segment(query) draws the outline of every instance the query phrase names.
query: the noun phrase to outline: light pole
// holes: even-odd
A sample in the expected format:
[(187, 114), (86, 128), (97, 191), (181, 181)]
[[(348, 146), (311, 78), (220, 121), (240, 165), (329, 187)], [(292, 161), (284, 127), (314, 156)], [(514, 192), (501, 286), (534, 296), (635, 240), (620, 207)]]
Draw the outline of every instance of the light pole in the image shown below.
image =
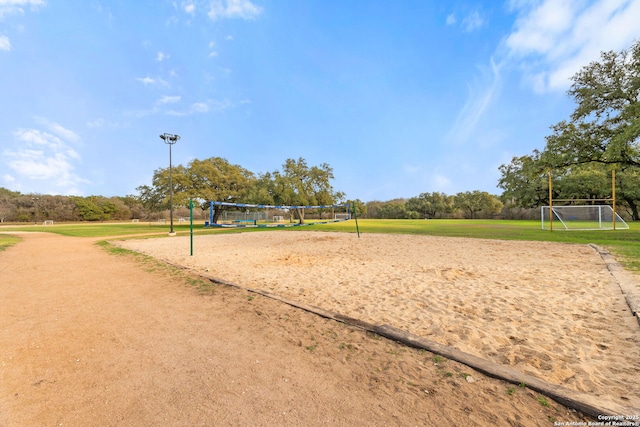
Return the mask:
[(164, 140), (165, 143), (169, 145), (169, 158), (170, 162), (169, 173), (170, 183), (169, 181), (170, 193), (170, 230), (169, 235), (175, 235), (173, 227), (173, 202), (172, 200), (173, 196), (172, 173), (172, 152), (171, 147), (180, 139), (179, 135), (165, 133), (160, 135), (160, 138)]

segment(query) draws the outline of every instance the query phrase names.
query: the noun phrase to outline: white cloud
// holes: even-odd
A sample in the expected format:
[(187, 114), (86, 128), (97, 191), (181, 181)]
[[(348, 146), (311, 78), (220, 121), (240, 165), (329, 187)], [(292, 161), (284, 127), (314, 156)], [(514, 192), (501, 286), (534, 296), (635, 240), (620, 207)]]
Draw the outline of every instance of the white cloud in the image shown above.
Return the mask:
[(482, 117), (493, 101), (498, 96), (502, 83), (500, 71), (501, 71), (501, 65), (495, 63), (493, 59), (490, 62), (490, 67), (482, 70), (482, 77), (468, 87), (469, 91), (469, 96), (465, 105), (458, 115), (450, 132), (447, 139), (454, 144), (461, 144), (469, 141), (477, 127)]
[(185, 12), (185, 13), (193, 15), (195, 14), (195, 4), (191, 2), (183, 2), (182, 7)]
[[(469, 12), (464, 16), (462, 18), (460, 25), (465, 32), (471, 32), (480, 28), (485, 24), (485, 21), (478, 10), (473, 11)], [(454, 25), (458, 23), (458, 17), (453, 12), (446, 17), (446, 25), (450, 26)]]
[(519, 14), (513, 32), (503, 41), (508, 57), (525, 71), (525, 77), (537, 92), (565, 91), (571, 84), (570, 78), (582, 67), (599, 58), (602, 51), (627, 49), (638, 36), (638, 18), (640, 14), (640, 0), (599, 0), (588, 2), (577, 0), (546, 0), (539, 2), (512, 1), (511, 9)]
[(43, 0), (0, 0), (0, 19), (3, 19), (6, 15), (19, 13), (22, 14), (24, 13), (24, 7), (29, 7), (33, 10), (37, 10), (38, 8), (46, 5), (46, 2)]
[(157, 54), (156, 60), (159, 62), (163, 61), (164, 60), (169, 58), (169, 55), (164, 53), (160, 51)]
[(453, 14), (449, 14), (446, 19), (446, 24), (448, 25), (452, 25), (456, 23), (457, 21), (456, 16)]
[(2, 186), (6, 188), (13, 188), (15, 192), (16, 191), (20, 191), (21, 190), (21, 186), (19, 184), (16, 180), (16, 178), (9, 174), (6, 174), (2, 176), (2, 181), (0, 181), (4, 184)]
[(150, 85), (155, 83), (155, 80), (147, 76), (148, 77), (141, 78), (137, 78), (137, 80), (141, 82), (145, 85)]
[(196, 102), (190, 105), (190, 107), (186, 110), (178, 111), (180, 110), (170, 110), (165, 112), (165, 114), (175, 116), (185, 116), (198, 113), (206, 113), (211, 111), (220, 113), (225, 111), (235, 106), (227, 99), (222, 100), (208, 100), (204, 102)]
[(44, 0), (0, 0), (0, 7), (12, 7), (31, 6), (35, 7), (39, 6), (43, 6), (46, 4)]
[(0, 36), (0, 50), (10, 51), (11, 49), (11, 44), (9, 38), (6, 36)]
[(463, 28), (466, 32), (470, 32), (476, 30), (484, 25), (484, 19), (480, 15), (479, 11), (474, 11), (463, 18), (462, 23)]
[(152, 78), (148, 76), (142, 78), (135, 79), (141, 82), (146, 86), (153, 85), (155, 85), (163, 87), (169, 87), (169, 85), (167, 82), (160, 78)]
[(179, 96), (167, 96), (165, 95), (160, 98), (156, 103), (157, 105), (161, 105), (179, 102), (182, 98)]
[(76, 193), (79, 185), (88, 181), (78, 176), (74, 171), (74, 163), (82, 160), (80, 154), (70, 146), (68, 142), (79, 142), (79, 138), (76, 133), (46, 119), (38, 119), (47, 127), (51, 129), (52, 133), (33, 128), (16, 130), (13, 134), (15, 139), (15, 143), (13, 149), (5, 149), (2, 153), (3, 162), (14, 172), (10, 175), (6, 174), (3, 178), (5, 182), (17, 183), (22, 188), (26, 188), (29, 181), (34, 190), (40, 192), (46, 187), (47, 191), (67, 194)]
[(21, 141), (29, 143), (29, 145), (37, 145), (55, 147), (61, 145), (62, 141), (58, 138), (53, 135), (41, 132), (41, 131), (33, 129), (19, 129), (14, 132), (14, 136)]
[(210, 107), (208, 103), (202, 102), (198, 102), (191, 105), (191, 111), (195, 112), (204, 113), (209, 111)]
[(223, 99), (225, 100), (216, 100), (208, 101), (207, 103), (212, 111), (218, 112), (222, 112), (228, 109), (235, 107), (235, 106), (232, 102), (227, 99)]
[(516, 23), (517, 30), (508, 36), (506, 43), (509, 48), (515, 53), (525, 54), (550, 52), (556, 44), (557, 39), (567, 31), (573, 24), (574, 17), (576, 13), (576, 4), (570, 0), (554, 1), (546, 1), (537, 8), (531, 10), (519, 17)]
[(254, 19), (262, 13), (262, 8), (254, 4), (248, 0), (212, 0), (210, 4), (208, 15), (210, 19), (214, 20), (222, 18), (231, 18)]
[(105, 120), (102, 118), (100, 118), (90, 122), (87, 122), (87, 127), (92, 129), (95, 128), (100, 128), (104, 126), (105, 124)]
[(213, 50), (215, 46), (215, 42), (214, 41), (210, 41), (208, 45), (209, 50), (211, 50), (211, 51), (208, 56), (210, 57), (214, 57), (218, 56), (218, 53), (214, 50)]
[[(0, 0), (0, 22), (8, 15), (13, 14), (24, 14), (24, 7), (30, 6), (32, 10), (37, 10), (39, 7), (47, 5), (44, 0)], [(12, 47), (10, 40), (7, 36), (0, 35), (0, 51), (10, 51)]]
[(80, 141), (79, 135), (75, 132), (71, 130), (65, 128), (59, 124), (42, 117), (36, 118), (36, 122), (40, 124), (45, 126), (48, 130), (52, 132), (62, 139), (76, 143)]

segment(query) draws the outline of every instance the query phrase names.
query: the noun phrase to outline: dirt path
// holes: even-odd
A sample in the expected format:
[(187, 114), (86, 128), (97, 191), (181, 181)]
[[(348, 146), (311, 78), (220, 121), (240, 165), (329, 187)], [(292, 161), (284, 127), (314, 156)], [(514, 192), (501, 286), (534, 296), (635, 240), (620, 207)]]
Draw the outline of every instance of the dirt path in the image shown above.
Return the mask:
[(171, 274), (165, 269), (153, 270), (133, 257), (110, 255), (89, 239), (65, 237), (44, 233), (22, 234), (23, 241), (0, 254), (0, 426), (187, 426), (390, 425), (551, 425), (552, 421), (569, 422), (584, 420), (580, 415), (544, 399), (532, 391), (483, 376), (466, 366), (421, 352), (244, 291), (220, 286), (205, 295), (186, 283), (185, 273)]

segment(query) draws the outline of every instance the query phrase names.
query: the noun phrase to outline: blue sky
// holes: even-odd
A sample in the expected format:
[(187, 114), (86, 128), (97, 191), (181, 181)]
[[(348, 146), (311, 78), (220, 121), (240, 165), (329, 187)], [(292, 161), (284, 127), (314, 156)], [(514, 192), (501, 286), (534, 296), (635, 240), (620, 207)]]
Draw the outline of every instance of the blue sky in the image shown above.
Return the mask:
[(550, 126), (568, 117), (575, 107), (566, 94), (571, 76), (583, 66), (598, 59), (601, 51), (627, 49), (640, 35), (640, 0), (385, 1), (381, 0), (218, 0), (128, 1), (0, 0), (0, 186), (25, 193), (120, 196), (136, 193), (135, 187), (150, 183), (154, 169), (168, 166), (169, 152), (159, 135), (166, 132), (182, 136), (173, 149), (173, 165), (219, 155), (256, 173), (278, 170), (287, 158), (304, 158), (310, 166), (328, 162), (335, 172), (334, 188), (362, 201), (387, 200), (437, 191), (449, 194), (477, 190), (498, 194), (499, 165), (544, 146)]

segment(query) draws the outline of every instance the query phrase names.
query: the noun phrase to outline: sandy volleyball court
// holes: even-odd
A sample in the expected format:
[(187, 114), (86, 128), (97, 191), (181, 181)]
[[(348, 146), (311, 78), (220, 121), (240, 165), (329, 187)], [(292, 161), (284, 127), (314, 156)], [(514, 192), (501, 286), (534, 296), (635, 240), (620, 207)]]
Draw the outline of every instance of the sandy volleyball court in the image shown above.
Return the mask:
[(558, 384), (628, 407), (640, 408), (640, 350), (640, 327), (627, 306), (619, 289), (598, 253), (590, 246), (539, 242), (502, 241), (405, 235), (364, 234), (359, 240), (354, 234), (301, 231), (271, 231), (259, 233), (237, 233), (194, 237), (194, 256), (189, 256), (189, 237), (123, 241), (118, 244), (192, 269), (200, 273), (250, 288), (266, 290), (284, 297), (377, 324), (387, 324)]

